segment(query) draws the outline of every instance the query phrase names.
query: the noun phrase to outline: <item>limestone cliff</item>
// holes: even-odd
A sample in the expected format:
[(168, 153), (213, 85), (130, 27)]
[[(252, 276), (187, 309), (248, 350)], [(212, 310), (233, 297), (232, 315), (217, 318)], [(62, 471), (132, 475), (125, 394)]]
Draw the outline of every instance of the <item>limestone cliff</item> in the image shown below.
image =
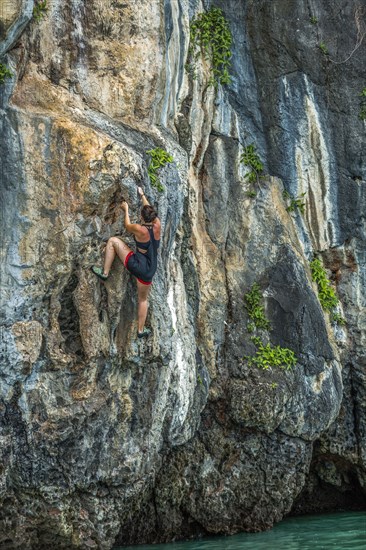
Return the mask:
[[(13, 74), (1, 83), (2, 297), (2, 344), (0, 440), (0, 548), (110, 548), (115, 544), (161, 541), (204, 534), (266, 529), (289, 513), (365, 505), (366, 469), (365, 248), (366, 122), (360, 115), (361, 95), (366, 85), (366, 9), (362, 0), (231, 0), (210, 2), (197, 0), (50, 0), (44, 17), (32, 18), (34, 0), (3, 1), (0, 8), (1, 62)], [(148, 322), (154, 334), (144, 343), (136, 339), (136, 283), (118, 261), (106, 285), (89, 272), (90, 265), (100, 262), (107, 237), (124, 234), (120, 201), (124, 196), (138, 220), (140, 184), (157, 207), (164, 228), (158, 269), (152, 289)], [(222, 8), (233, 37), (230, 85), (211, 87), (209, 61), (197, 58), (195, 79), (186, 70), (191, 19), (213, 5)], [(250, 368), (243, 357), (256, 351), (248, 333), (244, 297), (255, 281), (261, 286), (273, 343), (293, 349), (298, 361), (292, 370)], [(321, 258), (336, 288), (346, 325), (336, 325), (321, 308), (308, 265), (315, 253)], [(246, 166), (239, 161), (244, 147), (254, 142), (268, 174), (250, 197)], [(158, 147), (166, 149), (175, 159), (161, 170), (162, 194), (151, 186), (147, 171), (150, 149)], [(304, 193), (304, 212), (288, 212), (283, 189), (295, 198)]]

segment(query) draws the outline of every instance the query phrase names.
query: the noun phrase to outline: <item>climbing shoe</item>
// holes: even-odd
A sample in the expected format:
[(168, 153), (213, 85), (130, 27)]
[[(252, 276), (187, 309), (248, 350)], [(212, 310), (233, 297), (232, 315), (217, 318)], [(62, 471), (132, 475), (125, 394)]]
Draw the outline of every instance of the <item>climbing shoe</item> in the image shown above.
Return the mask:
[(101, 267), (96, 266), (92, 266), (91, 269), (92, 272), (98, 277), (102, 280), (104, 281), (108, 279), (108, 276), (104, 275), (103, 270)]
[(151, 330), (145, 327), (143, 331), (142, 332), (138, 332), (138, 338), (142, 338), (147, 337), (151, 334)]

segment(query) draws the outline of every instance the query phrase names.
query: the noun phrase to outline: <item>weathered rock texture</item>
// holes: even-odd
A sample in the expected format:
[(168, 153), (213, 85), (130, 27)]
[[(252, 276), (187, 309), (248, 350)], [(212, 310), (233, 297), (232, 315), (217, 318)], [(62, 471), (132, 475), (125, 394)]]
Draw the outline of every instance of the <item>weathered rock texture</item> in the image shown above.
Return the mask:
[[(366, 125), (358, 116), (361, 90), (366, 86), (365, 41), (355, 48), (365, 30), (365, 8), (360, 1), (232, 0), (213, 2), (224, 10), (233, 35), (232, 84), (216, 91), (207, 85), (210, 71), (206, 62), (197, 62), (197, 79), (192, 80), (184, 70), (189, 43), (189, 20), (211, 4), (197, 0), (110, 0), (51, 0), (47, 16), (38, 23), (31, 19), (33, 1), (2, 2), (1, 51), (14, 76), (1, 86), (2, 274), (2, 330), (0, 484), (0, 548), (110, 548), (116, 543), (162, 541), (202, 534), (266, 529), (289, 513), (366, 504), (365, 243)], [(117, 260), (109, 281), (103, 286), (88, 269), (100, 260), (105, 241), (112, 235), (125, 236), (119, 203), (124, 196), (138, 220), (137, 185), (142, 185), (158, 208), (164, 229), (159, 264), (152, 291), (148, 321), (154, 334), (145, 342), (136, 341), (136, 290), (134, 281)], [(243, 296), (255, 281), (262, 287), (273, 342), (293, 349), (299, 361), (293, 371), (249, 369), (242, 357), (255, 351), (248, 332)], [(338, 328), (323, 314), (308, 267), (313, 253), (320, 254), (337, 289), (348, 326)], [(255, 142), (269, 174), (254, 199), (247, 197), (246, 168), (239, 161), (243, 145)], [(148, 149), (164, 146), (176, 159), (161, 172), (164, 194), (151, 188), (147, 174)], [(288, 213), (281, 194), (284, 188), (294, 195), (306, 192), (304, 216)], [(317, 47), (324, 41), (329, 57)]]

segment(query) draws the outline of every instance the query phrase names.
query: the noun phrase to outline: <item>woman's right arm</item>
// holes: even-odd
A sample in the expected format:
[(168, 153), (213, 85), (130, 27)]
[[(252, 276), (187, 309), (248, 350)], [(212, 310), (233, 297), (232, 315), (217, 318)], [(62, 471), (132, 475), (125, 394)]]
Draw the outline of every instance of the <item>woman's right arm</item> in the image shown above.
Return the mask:
[(141, 198), (143, 205), (143, 206), (150, 205), (141, 187), (138, 187), (138, 191), (141, 197)]

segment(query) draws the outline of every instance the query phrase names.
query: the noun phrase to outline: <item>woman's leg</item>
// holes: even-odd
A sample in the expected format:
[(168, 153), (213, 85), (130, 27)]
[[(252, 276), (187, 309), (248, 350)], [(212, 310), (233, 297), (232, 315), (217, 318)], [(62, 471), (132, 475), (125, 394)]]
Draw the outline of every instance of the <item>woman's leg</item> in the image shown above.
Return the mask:
[(147, 314), (148, 306), (148, 301), (147, 299), (152, 285), (145, 285), (137, 280), (138, 296), (138, 331), (139, 333), (143, 332)]
[(113, 237), (108, 240), (106, 247), (104, 265), (104, 275), (108, 277), (111, 267), (116, 255), (118, 256), (120, 260), (124, 263), (126, 257), (131, 250), (122, 240), (117, 237)]

